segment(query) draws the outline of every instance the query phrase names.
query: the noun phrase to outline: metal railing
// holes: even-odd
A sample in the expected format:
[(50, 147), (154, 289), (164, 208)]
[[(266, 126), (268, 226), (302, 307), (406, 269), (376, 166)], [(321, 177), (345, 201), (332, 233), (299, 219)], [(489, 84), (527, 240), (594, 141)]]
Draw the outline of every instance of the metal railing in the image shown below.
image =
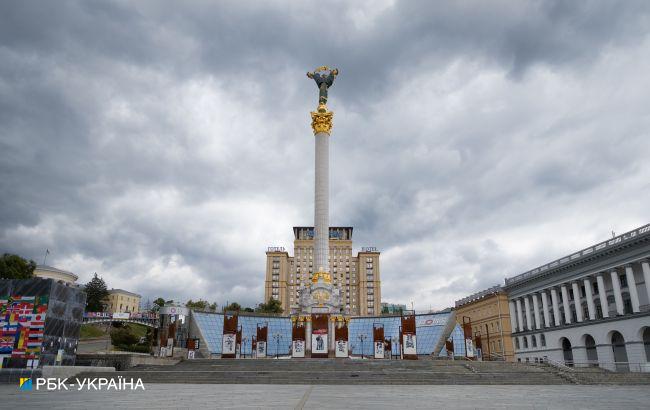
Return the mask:
[(650, 373), (650, 362), (640, 363), (642, 362), (604, 362), (596, 360), (590, 360), (577, 362), (575, 361), (568, 361), (560, 362), (546, 358), (541, 363), (545, 363), (562, 371), (565, 371), (571, 373), (576, 372), (576, 369), (583, 368), (598, 368), (612, 372), (625, 373), (629, 372), (636, 373)]

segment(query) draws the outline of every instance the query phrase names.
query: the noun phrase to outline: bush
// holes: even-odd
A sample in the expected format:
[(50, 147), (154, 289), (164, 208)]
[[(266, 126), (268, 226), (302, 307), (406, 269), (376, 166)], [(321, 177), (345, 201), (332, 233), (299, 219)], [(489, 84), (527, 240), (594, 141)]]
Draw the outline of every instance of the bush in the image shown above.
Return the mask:
[(131, 352), (142, 353), (150, 353), (150, 349), (148, 345), (134, 344), (126, 346), (116, 346), (118, 350)]
[(111, 338), (111, 342), (114, 346), (119, 347), (123, 347), (137, 344), (139, 341), (139, 337), (135, 334), (127, 327), (113, 329), (110, 334)]

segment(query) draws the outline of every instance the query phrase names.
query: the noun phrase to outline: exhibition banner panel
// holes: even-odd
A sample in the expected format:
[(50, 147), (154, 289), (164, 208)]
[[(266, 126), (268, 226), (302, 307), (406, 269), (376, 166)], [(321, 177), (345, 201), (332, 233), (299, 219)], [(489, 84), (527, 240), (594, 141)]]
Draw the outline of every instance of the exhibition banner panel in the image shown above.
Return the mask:
[(305, 340), (294, 340), (292, 346), (292, 357), (297, 358), (304, 358), (305, 356)]
[(348, 341), (346, 340), (337, 340), (336, 345), (335, 357), (340, 358), (347, 358), (349, 354), (348, 353)]

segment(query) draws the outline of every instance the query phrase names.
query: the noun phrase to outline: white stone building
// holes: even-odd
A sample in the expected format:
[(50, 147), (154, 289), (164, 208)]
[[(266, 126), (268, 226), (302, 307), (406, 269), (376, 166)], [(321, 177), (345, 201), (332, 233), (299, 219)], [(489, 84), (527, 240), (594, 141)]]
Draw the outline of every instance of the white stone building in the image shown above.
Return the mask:
[(535, 362), (542, 360), (551, 360), (573, 366), (599, 366), (610, 370), (650, 372), (650, 228), (649, 224), (514, 277), (505, 279), (505, 288), (509, 295), (509, 305), (516, 360)]

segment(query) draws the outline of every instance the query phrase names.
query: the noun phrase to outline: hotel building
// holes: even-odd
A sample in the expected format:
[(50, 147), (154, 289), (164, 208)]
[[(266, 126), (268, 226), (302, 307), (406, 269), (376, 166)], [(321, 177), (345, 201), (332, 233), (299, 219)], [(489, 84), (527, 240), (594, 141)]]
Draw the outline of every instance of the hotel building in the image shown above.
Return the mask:
[[(377, 315), (381, 313), (381, 288), (379, 259), (380, 253), (374, 248), (364, 248), (353, 256), (352, 227), (329, 227), (329, 264), (332, 283), (340, 292), (342, 304), (342, 313), (361, 316)], [(298, 300), (301, 287), (309, 287), (312, 277), (317, 268), (314, 262), (313, 227), (294, 227), (294, 257), (290, 256), (284, 248), (272, 247), (267, 250), (265, 290), (265, 301), (273, 298), (280, 301), (285, 313), (296, 313), (299, 307)]]

